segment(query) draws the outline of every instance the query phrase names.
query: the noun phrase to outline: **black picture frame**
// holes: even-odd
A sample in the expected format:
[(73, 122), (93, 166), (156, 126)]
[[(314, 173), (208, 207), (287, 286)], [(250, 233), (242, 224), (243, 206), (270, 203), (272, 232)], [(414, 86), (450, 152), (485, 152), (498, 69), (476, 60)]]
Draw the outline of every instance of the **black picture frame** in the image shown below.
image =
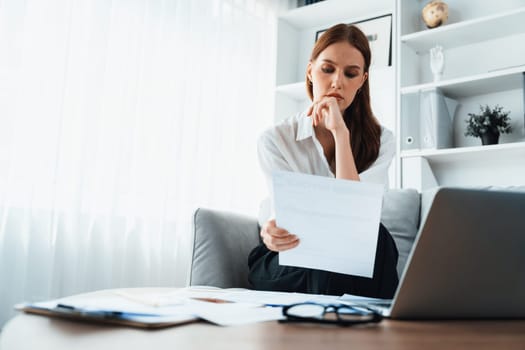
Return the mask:
[[(371, 66), (392, 66), (392, 14), (387, 14), (385, 15), (379, 16), (360, 21), (349, 23), (350, 24), (355, 25), (364, 32), (368, 39), (372, 54), (372, 61)], [(328, 30), (328, 28), (316, 31), (315, 43), (323, 33)]]

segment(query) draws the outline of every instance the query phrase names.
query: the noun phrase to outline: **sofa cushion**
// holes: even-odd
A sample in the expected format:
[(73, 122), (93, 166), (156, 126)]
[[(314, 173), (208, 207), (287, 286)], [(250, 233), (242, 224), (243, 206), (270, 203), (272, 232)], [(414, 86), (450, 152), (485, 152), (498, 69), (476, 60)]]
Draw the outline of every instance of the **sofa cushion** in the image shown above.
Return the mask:
[(398, 275), (401, 276), (418, 230), (420, 219), (420, 195), (418, 191), (414, 189), (393, 189), (385, 192), (381, 216), (381, 221), (386, 228), (390, 231), (397, 245), (399, 256), (397, 267)]
[(248, 264), (247, 259), (250, 251), (259, 244), (259, 229), (256, 219), (233, 213), (199, 208), (195, 211), (193, 226), (193, 254), (190, 273), (190, 285), (204, 285), (224, 288), (233, 287), (249, 287), (248, 278)]

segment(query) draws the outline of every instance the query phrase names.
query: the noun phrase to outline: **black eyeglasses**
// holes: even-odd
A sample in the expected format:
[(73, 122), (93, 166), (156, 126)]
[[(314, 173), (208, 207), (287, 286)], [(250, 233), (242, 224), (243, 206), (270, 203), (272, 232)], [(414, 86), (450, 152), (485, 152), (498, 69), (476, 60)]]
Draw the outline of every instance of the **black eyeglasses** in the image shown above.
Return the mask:
[(346, 326), (369, 323), (377, 323), (384, 319), (382, 315), (364, 306), (334, 305), (326, 305), (309, 302), (290, 305), (283, 307), (282, 313), (287, 318), (279, 321), (283, 323), (294, 322), (308, 322), (330, 324), (334, 324)]

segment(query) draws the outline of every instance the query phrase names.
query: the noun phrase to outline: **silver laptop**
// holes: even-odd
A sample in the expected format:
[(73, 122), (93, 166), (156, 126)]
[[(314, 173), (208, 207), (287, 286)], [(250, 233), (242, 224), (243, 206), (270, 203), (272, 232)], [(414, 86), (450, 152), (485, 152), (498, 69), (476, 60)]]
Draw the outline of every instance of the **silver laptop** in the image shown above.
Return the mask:
[(381, 308), (383, 315), (395, 319), (445, 319), (468, 318), (525, 318), (525, 192), (494, 191), (454, 188), (441, 188), (436, 194), (427, 217), (418, 234), (390, 307)]

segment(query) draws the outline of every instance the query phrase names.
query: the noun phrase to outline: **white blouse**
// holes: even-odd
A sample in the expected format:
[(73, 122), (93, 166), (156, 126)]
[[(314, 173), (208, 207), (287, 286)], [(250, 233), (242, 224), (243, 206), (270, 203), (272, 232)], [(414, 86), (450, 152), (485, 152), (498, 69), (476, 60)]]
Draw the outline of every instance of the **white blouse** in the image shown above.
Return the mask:
[[(330, 177), (334, 178), (335, 174), (330, 169), (328, 162), (325, 157), (322, 146), (315, 135), (311, 120), (306, 114), (306, 112), (302, 112), (293, 117), (287, 119), (263, 132), (258, 141), (258, 154), (260, 165), (266, 179), (269, 191), (269, 198), (262, 202), (258, 219), (261, 225), (274, 215), (273, 211), (272, 178), (272, 171), (281, 170)], [(360, 181), (383, 184), (388, 188), (388, 170), (395, 153), (395, 141), (392, 132), (382, 126), (378, 158), (370, 167), (359, 174)]]

